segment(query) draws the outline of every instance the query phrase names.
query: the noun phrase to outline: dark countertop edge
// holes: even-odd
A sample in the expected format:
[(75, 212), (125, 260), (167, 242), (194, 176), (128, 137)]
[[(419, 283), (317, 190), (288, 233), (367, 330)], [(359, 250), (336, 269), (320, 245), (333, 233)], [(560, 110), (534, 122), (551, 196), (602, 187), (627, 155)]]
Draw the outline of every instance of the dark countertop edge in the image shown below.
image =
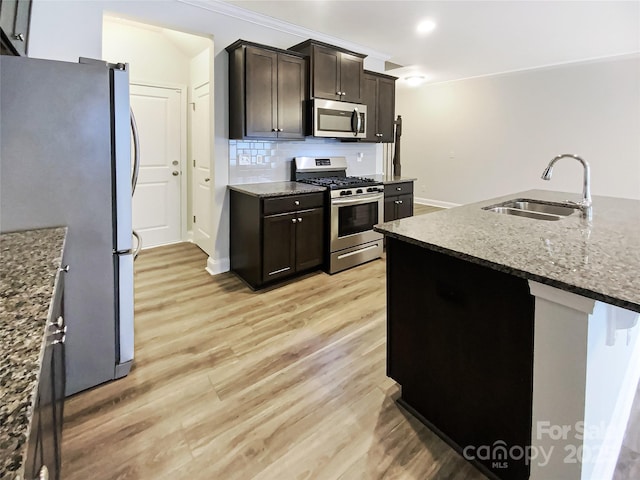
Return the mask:
[(21, 458), (21, 464), (14, 472), (0, 471), (0, 474), (6, 474), (13, 475), (13, 479), (18, 480), (26, 480), (24, 475), (25, 463), (27, 458), (28, 442), (31, 432), (34, 412), (34, 408), (37, 402), (37, 393), (39, 385), (47, 337), (47, 324), (52, 312), (53, 302), (59, 287), (60, 269), (62, 265), (63, 256), (68, 234), (68, 227), (57, 227), (4, 232), (0, 233), (0, 240), (3, 235), (11, 235), (29, 232), (63, 230), (64, 234), (60, 247), (59, 253), (56, 258), (57, 265), (53, 280), (50, 298), (43, 329), (38, 356), (38, 370), (32, 388), (28, 395), (29, 409), (29, 420), (24, 430), (25, 442), (20, 452)]
[[(326, 187), (315, 186), (303, 183), (290, 181), (291, 182), (282, 181), (280, 182), (268, 182), (245, 184), (239, 184), (227, 185), (228, 189), (236, 191), (260, 198), (264, 198), (311, 193), (326, 192)], [(268, 192), (258, 193), (247, 187), (256, 186), (261, 186), (258, 188), (265, 188), (272, 184), (274, 185), (274, 191)], [(288, 184), (295, 184), (295, 190), (282, 191), (275, 187), (277, 185)]]

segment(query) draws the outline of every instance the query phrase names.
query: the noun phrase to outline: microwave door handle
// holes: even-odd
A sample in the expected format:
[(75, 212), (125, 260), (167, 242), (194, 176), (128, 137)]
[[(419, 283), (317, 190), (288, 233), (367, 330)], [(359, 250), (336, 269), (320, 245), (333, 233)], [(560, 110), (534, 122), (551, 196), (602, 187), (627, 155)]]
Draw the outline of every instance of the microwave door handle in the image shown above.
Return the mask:
[(352, 115), (352, 130), (354, 134), (354, 136), (357, 136), (360, 131), (361, 125), (361, 121), (362, 123), (361, 117), (357, 108), (354, 108)]

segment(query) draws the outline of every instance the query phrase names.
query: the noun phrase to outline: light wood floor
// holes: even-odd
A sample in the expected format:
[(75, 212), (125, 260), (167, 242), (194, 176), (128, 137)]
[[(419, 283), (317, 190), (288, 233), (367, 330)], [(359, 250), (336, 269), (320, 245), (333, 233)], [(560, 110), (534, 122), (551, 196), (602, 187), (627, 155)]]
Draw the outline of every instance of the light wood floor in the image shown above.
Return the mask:
[(63, 443), (63, 476), (64, 480), (185, 479), (193, 480), (298, 479), (482, 479), (486, 478), (419, 422), (394, 403), (399, 387), (385, 375), (385, 263), (381, 259), (332, 276), (318, 272), (295, 282), (263, 292), (252, 292), (231, 273), (210, 277), (204, 270), (206, 256), (193, 244), (181, 244), (144, 251), (136, 263), (136, 364), (128, 377), (71, 397), (66, 404)]

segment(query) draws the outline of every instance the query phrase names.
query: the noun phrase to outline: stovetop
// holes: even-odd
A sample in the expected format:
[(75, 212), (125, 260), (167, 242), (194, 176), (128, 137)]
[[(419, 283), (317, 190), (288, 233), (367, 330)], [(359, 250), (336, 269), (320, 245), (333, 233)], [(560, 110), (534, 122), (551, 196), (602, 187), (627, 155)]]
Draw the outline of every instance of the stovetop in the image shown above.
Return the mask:
[(335, 190), (347, 188), (363, 187), (381, 185), (381, 182), (371, 178), (350, 176), (331, 176), (329, 177), (323, 177), (299, 179), (298, 182), (327, 187), (331, 190)]

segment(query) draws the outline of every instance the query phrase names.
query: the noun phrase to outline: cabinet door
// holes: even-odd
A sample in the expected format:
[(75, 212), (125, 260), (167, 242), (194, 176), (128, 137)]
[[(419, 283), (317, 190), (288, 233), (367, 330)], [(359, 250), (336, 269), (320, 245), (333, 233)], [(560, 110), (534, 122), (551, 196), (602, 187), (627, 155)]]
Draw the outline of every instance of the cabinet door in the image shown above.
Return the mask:
[(396, 219), (396, 206), (395, 202), (396, 202), (399, 196), (389, 196), (385, 195), (384, 200), (384, 222), (392, 221)]
[(334, 50), (319, 46), (313, 46), (313, 70), (312, 74), (313, 78), (313, 89), (312, 96), (332, 100), (341, 100), (342, 96), (337, 94), (340, 90), (340, 53)]
[(252, 47), (246, 47), (246, 137), (256, 137), (260, 138), (271, 137), (277, 137), (277, 68), (278, 56), (276, 52)]
[(324, 217), (322, 208), (318, 208), (312, 210), (297, 212), (296, 241), (296, 270), (300, 271), (321, 265), (323, 263), (324, 243)]
[(263, 282), (269, 282), (276, 279), (287, 276), (295, 272), (295, 237), (298, 214), (281, 214), (280, 215), (266, 216), (263, 220)]
[(27, 47), (28, 33), (30, 18), (31, 0), (2, 0), (0, 3), (0, 26), (4, 35), (3, 42), (6, 41), (15, 51), (18, 55), (25, 56), (27, 53)]
[(340, 90), (343, 94), (340, 99), (343, 101), (358, 103), (362, 102), (363, 74), (363, 59), (356, 56), (343, 53), (340, 53)]
[(64, 318), (64, 288), (66, 273), (61, 270), (56, 286), (56, 294), (53, 305), (51, 319), (56, 325), (52, 327), (52, 358), (51, 369), (52, 401), (54, 425), (53, 434), (53, 440), (56, 454), (55, 459), (55, 464), (49, 468), (56, 468), (50, 478), (55, 479), (60, 478), (61, 470), (62, 446), (62, 436), (66, 379), (66, 353), (65, 349), (66, 329)]
[(400, 219), (409, 217), (413, 215), (413, 195), (411, 194), (399, 195), (401, 196), (396, 197), (395, 204), (395, 219)]
[(362, 140), (364, 141), (378, 142), (379, 138), (377, 135), (378, 131), (377, 107), (378, 87), (378, 82), (375, 76), (365, 73), (363, 76), (362, 102), (367, 106), (367, 124), (366, 137)]
[(58, 453), (56, 449), (55, 432), (56, 428), (54, 410), (52, 372), (53, 366), (53, 348), (52, 339), (47, 337), (47, 343), (42, 360), (38, 388), (36, 409), (37, 413), (37, 428), (35, 445), (29, 442), (29, 449), (35, 448), (34, 460), (28, 460), (28, 466), (33, 476), (25, 478), (37, 478), (42, 469), (46, 469), (49, 474), (48, 479), (59, 479), (59, 473), (57, 469), (58, 461)]
[(377, 140), (386, 143), (390, 143), (394, 141), (395, 100), (395, 80), (380, 77), (382, 78), (378, 78), (377, 113), (377, 133), (383, 134)]
[(306, 64), (303, 58), (295, 57), (284, 55), (278, 55), (278, 64), (277, 83), (278, 87), (277, 106), (277, 125), (279, 129), (278, 138), (299, 139), (304, 138), (304, 106), (306, 70)]
[[(498, 441), (505, 442), (507, 448), (530, 445), (533, 371), (533, 321), (534, 303), (526, 280), (394, 239), (387, 238), (388, 308), (388, 374), (402, 384), (402, 398), (460, 447), (494, 445)], [(525, 460), (509, 459), (508, 468), (495, 467), (490, 460), (481, 461), (501, 479), (529, 479), (529, 467)]]

